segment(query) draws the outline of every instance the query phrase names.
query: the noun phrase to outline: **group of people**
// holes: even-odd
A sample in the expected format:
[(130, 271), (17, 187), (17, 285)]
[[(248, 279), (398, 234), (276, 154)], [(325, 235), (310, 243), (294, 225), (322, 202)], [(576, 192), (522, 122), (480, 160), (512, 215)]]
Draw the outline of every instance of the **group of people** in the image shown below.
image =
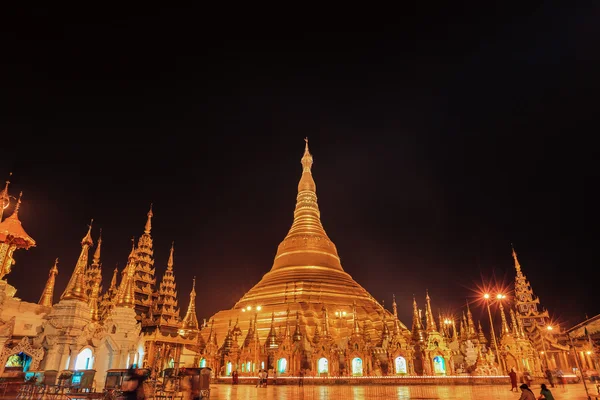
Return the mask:
[[(513, 367), (509, 373), (511, 384), (511, 391), (516, 391), (521, 390), (521, 395), (519, 400), (554, 400), (554, 397), (552, 393), (548, 388), (544, 382), (540, 386), (540, 394), (537, 398), (530, 387), (531, 383), (533, 379), (530, 374), (524, 374), (524, 378), (528, 382), (521, 384), (517, 389), (517, 374)], [(554, 380), (552, 375), (549, 370), (546, 370), (546, 376), (552, 388), (554, 388)], [(564, 384), (564, 378), (561, 373), (560, 381), (561, 385)]]
[(266, 370), (262, 369), (261, 369), (258, 374), (258, 379), (256, 387), (267, 387), (268, 376), (268, 372)]

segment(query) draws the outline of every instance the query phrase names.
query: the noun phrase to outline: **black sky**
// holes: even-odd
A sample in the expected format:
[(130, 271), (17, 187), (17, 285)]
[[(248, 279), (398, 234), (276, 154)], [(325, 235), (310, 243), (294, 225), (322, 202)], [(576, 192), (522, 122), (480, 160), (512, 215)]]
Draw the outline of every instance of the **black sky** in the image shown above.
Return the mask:
[[(595, 299), (599, 265), (598, 158), (597, 142), (600, 77), (600, 8), (581, 3), (567, 8), (540, 1), (516, 8), (476, 5), (379, 11), (379, 15), (324, 14), (319, 10), (248, 10), (209, 12), (205, 9), (83, 10), (44, 8), (14, 11), (2, 26), (0, 134), (0, 179), (12, 172), (12, 195), (24, 192), (20, 219), (38, 246), (15, 254), (17, 263), (8, 278), (24, 300), (37, 301), (55, 257), (60, 259), (56, 299), (72, 272), (89, 219), (94, 218), (94, 240), (102, 227), (104, 282), (106, 286), (117, 262), (122, 269), (130, 249), (131, 237), (142, 233), (149, 205), (154, 203), (153, 235), (158, 279), (164, 271), (171, 241), (175, 241), (175, 273), (180, 293), (180, 305), (185, 309), (193, 275), (199, 282), (198, 314), (202, 319), (231, 306), (270, 269), (275, 251), (291, 224), (305, 136), (309, 136), (323, 224), (339, 251), (345, 271), (388, 307), (395, 293), (401, 320), (410, 325), (412, 295), (422, 303), (428, 289), (434, 310), (454, 311), (477, 298), (476, 287), (496, 281), (508, 286), (515, 279), (510, 244), (515, 244), (524, 272), (552, 316), (565, 324), (577, 322), (600, 311)], [(471, 306), (476, 318), (486, 319), (482, 306)]]

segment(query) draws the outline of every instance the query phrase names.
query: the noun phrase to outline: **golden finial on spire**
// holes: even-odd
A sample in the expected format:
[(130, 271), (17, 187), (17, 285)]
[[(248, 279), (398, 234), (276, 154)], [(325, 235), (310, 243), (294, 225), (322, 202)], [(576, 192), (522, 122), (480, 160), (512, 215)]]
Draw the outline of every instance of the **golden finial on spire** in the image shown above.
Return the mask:
[(167, 268), (168, 270), (172, 270), (173, 269), (174, 261), (174, 241), (173, 241), (171, 246), (169, 258), (167, 264)]
[[(199, 326), (196, 313), (195, 302), (196, 295), (195, 288), (195, 284), (196, 278), (194, 275), (193, 280), (192, 288), (190, 294), (190, 300), (186, 314), (182, 322), (181, 327), (187, 335), (190, 331), (194, 332), (198, 330)], [(236, 321), (236, 327), (237, 325), (237, 319)]]
[[(303, 167), (303, 172), (311, 172), (311, 168), (313, 163), (313, 158), (309, 150), (308, 142), (308, 138), (305, 138), (305, 150), (303, 156), (301, 160), (301, 163)], [(314, 181), (313, 184), (314, 186)]]
[(517, 255), (514, 248), (513, 244), (511, 242), (512, 255), (514, 260), (516, 272), (519, 273), (521, 272), (521, 267), (518, 260)]
[(145, 227), (145, 232), (146, 234), (150, 234), (151, 230), (151, 220), (153, 216), (153, 203), (151, 203), (149, 211), (147, 214), (147, 221)]
[(49, 276), (38, 304), (48, 307), (52, 307), (53, 303), (53, 298), (55, 282), (55, 278), (58, 273), (58, 267), (57, 269), (58, 262), (58, 258), (56, 258), (53, 267), (50, 269)]
[(94, 253), (93, 260), (94, 264), (99, 265), (100, 261), (101, 250), (102, 236), (102, 230), (100, 227), (98, 240), (97, 242), (96, 249)]

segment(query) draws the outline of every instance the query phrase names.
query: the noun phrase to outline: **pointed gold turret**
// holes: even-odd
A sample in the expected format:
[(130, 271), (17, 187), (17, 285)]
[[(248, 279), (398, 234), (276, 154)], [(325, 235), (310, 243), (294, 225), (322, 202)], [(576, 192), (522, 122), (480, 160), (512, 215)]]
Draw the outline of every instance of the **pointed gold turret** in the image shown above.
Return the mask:
[(420, 313), (417, 304), (416, 299), (413, 295), (413, 316), (412, 331), (412, 335), (413, 339), (420, 342), (424, 342), (424, 336)]
[(512, 255), (514, 260), (514, 263), (515, 267), (517, 274), (517, 275), (522, 274), (521, 267), (516, 254), (514, 247), (511, 242)]
[[(193, 279), (193, 284), (192, 289), (190, 293), (190, 300), (186, 314), (182, 322), (181, 328), (186, 331), (198, 331), (199, 327), (196, 312), (195, 303), (196, 293), (195, 288), (196, 276)], [(237, 321), (236, 324), (237, 327)]]
[(130, 266), (123, 278), (125, 280), (122, 291), (116, 305), (117, 307), (134, 308), (135, 306), (135, 299), (133, 281), (134, 277), (132, 270), (134, 269)]
[(87, 284), (86, 293), (89, 298), (89, 303), (92, 321), (98, 321), (100, 318), (100, 309), (99, 305), (101, 286), (102, 277), (100, 257), (101, 255), (102, 231), (100, 228), (100, 233), (94, 254), (92, 263), (86, 271), (86, 280)]
[[(153, 312), (157, 320), (152, 323), (163, 327), (170, 327), (172, 331), (176, 331), (181, 327), (180, 311), (178, 305), (176, 285), (173, 268), (174, 262), (174, 241), (171, 247), (166, 269), (159, 286), (158, 290), (155, 294), (157, 300), (155, 304), (156, 309)], [(150, 321), (146, 324), (150, 325)]]
[(500, 300), (499, 304), (499, 308), (501, 316), (501, 324), (502, 336), (503, 336), (510, 333), (509, 324), (508, 326), (507, 320), (502, 302)]
[(428, 295), (428, 291), (426, 291), (426, 320), (427, 324), (426, 329), (429, 332), (433, 331), (437, 331), (437, 329), (435, 321), (432, 313), (429, 294)]
[(81, 242), (82, 249), (75, 268), (66, 288), (61, 297), (61, 300), (76, 299), (88, 302), (88, 297), (86, 293), (85, 277), (88, 260), (89, 249), (93, 244), (91, 236), (91, 231), (93, 222), (93, 218), (88, 226), (88, 230)]
[(117, 300), (115, 305), (118, 307), (135, 308), (134, 276), (136, 269), (136, 255), (135, 240), (133, 237), (132, 242), (132, 249), (128, 258), (128, 262), (124, 269), (123, 269), (121, 281), (119, 286)]
[(49, 273), (49, 277), (45, 286), (44, 290), (38, 303), (43, 306), (50, 307), (53, 305), (53, 298), (55, 282), (55, 279), (58, 273), (58, 267), (57, 269), (58, 262), (58, 258), (56, 258), (55, 262)]

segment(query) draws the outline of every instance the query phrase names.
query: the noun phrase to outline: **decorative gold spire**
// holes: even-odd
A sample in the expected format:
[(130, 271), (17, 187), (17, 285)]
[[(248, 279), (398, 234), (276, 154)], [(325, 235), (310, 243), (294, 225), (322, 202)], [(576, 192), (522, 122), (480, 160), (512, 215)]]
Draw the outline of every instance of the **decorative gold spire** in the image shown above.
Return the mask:
[(509, 334), (510, 330), (507, 321), (503, 305), (501, 301), (499, 301), (499, 306), (501, 317), (501, 325), (502, 335)]
[(428, 295), (428, 291), (426, 291), (426, 319), (427, 325), (426, 330), (429, 332), (433, 331), (437, 331), (437, 329), (435, 321), (432, 313), (429, 294)]
[(88, 226), (88, 230), (81, 242), (82, 249), (74, 270), (65, 290), (61, 296), (61, 300), (74, 299), (81, 300), (86, 302), (88, 301), (88, 297), (86, 293), (85, 276), (87, 268), (89, 249), (93, 244), (91, 236), (91, 231), (93, 222), (93, 218)]
[(266, 340), (265, 345), (268, 349), (277, 349), (278, 347), (277, 335), (276, 334), (274, 322), (274, 312), (272, 312), (270, 330)]
[(57, 269), (58, 262), (58, 258), (56, 258), (55, 262), (49, 273), (49, 277), (46, 284), (40, 299), (38, 303), (43, 306), (50, 307), (53, 305), (53, 298), (55, 282), (56, 275), (58, 274), (58, 267)]
[(110, 285), (108, 289), (101, 297), (99, 308), (100, 308), (99, 312), (101, 319), (108, 315), (109, 311), (114, 307), (118, 298), (117, 276), (118, 274), (118, 264), (114, 270)]
[(173, 270), (174, 248), (174, 241), (171, 247), (166, 270), (160, 283), (159, 288), (156, 294), (157, 300), (155, 303), (156, 309), (153, 314), (157, 317), (156, 323), (160, 326), (169, 326), (177, 330), (181, 325), (180, 312), (178, 305), (176, 286), (175, 278)]
[(423, 342), (424, 340), (423, 328), (421, 320), (420, 312), (419, 312), (417, 304), (416, 299), (413, 294), (413, 312), (412, 333), (413, 339)]
[[(193, 279), (193, 284), (192, 289), (190, 293), (190, 300), (189, 305), (181, 326), (183, 330), (188, 331), (199, 331), (199, 326), (196, 313), (195, 302), (196, 295), (195, 288), (196, 276)], [(171, 267), (172, 265), (172, 258), (170, 257)], [(236, 325), (237, 327), (237, 320)]]
[(128, 258), (128, 262), (122, 272), (121, 280), (118, 291), (116, 306), (128, 308), (135, 308), (134, 278), (136, 270), (136, 257), (135, 238), (132, 238), (132, 249)]
[(86, 284), (87, 282), (86, 293), (89, 298), (89, 303), (92, 321), (96, 321), (100, 320), (100, 309), (99, 304), (101, 288), (102, 277), (100, 257), (101, 255), (102, 231), (100, 228), (100, 233), (94, 254), (92, 264), (86, 269)]
[[(135, 253), (135, 268), (133, 285), (135, 297), (137, 300), (135, 307), (137, 318), (142, 320), (142, 326), (149, 324), (154, 324), (154, 320), (150, 317), (153, 304), (153, 297), (155, 290), (156, 281), (154, 263), (153, 240), (151, 236), (153, 209), (152, 203), (148, 212), (143, 234), (140, 236)], [(177, 320), (177, 323), (172, 326), (178, 328), (180, 320)], [(148, 317), (143, 319), (142, 315)]]
[(298, 192), (293, 224), (284, 240), (280, 243), (271, 271), (289, 267), (315, 267), (330, 268), (343, 271), (335, 244), (328, 237), (321, 223), (316, 191), (316, 185), (313, 179), (311, 170), (313, 159), (308, 147), (308, 138), (306, 142), (304, 154), (301, 160), (303, 171), (298, 186)]
[(518, 338), (519, 336), (519, 330), (517, 322), (516, 315), (513, 309), (511, 307), (510, 311), (511, 323), (511, 330), (514, 337)]
[(113, 275), (111, 280), (110, 289), (116, 289), (117, 285), (117, 281), (118, 267), (115, 267), (114, 272), (113, 270)]
[(516, 272), (517, 270), (517, 275), (522, 274), (521, 267), (517, 257), (513, 244), (511, 242), (512, 255), (514, 260), (515, 266)]
[(481, 321), (478, 321), (478, 339), (480, 344), (487, 344), (488, 342), (483, 332)]
[(117, 307), (134, 308), (135, 306), (135, 299), (133, 279), (134, 279), (133, 271), (134, 267), (130, 265), (127, 270), (123, 277), (124, 283), (122, 280), (122, 290), (118, 301), (116, 305)]
[(395, 296), (393, 293), (393, 300), (392, 304), (393, 314), (396, 319), (398, 318), (397, 311), (397, 305), (395, 300)]
[(295, 330), (292, 338), (294, 342), (298, 342), (302, 340), (303, 338), (303, 336), (300, 329), (300, 320), (299, 313), (300, 312), (296, 311), (296, 317)]
[(473, 338), (477, 336), (477, 333), (472, 315), (472, 313), (470, 310), (469, 303), (467, 299), (466, 303), (467, 309), (467, 324), (469, 336), (469, 338)]
[(147, 234), (150, 234), (151, 232), (152, 225), (151, 224), (151, 220), (153, 216), (153, 213), (152, 208), (153, 204), (151, 203), (149, 211), (147, 214), (147, 221), (146, 223), (144, 232)]

